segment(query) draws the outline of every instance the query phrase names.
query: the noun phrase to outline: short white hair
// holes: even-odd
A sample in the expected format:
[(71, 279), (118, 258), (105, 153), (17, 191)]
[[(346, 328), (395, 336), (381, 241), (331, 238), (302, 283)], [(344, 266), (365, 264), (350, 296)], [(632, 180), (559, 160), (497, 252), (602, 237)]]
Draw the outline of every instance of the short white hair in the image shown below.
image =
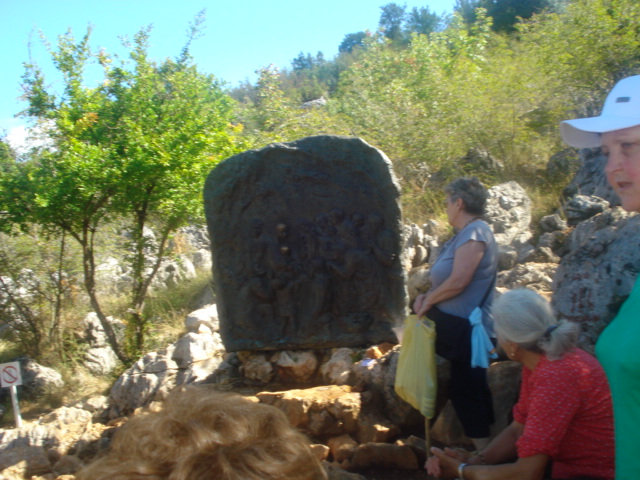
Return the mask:
[(523, 349), (536, 352), (545, 353), (550, 360), (556, 360), (575, 347), (579, 336), (580, 329), (578, 325), (567, 320), (558, 321), (549, 302), (535, 291), (523, 288), (519, 288), (504, 293), (495, 300), (492, 306), (492, 313), (494, 320), (494, 328), (499, 338), (516, 343)]

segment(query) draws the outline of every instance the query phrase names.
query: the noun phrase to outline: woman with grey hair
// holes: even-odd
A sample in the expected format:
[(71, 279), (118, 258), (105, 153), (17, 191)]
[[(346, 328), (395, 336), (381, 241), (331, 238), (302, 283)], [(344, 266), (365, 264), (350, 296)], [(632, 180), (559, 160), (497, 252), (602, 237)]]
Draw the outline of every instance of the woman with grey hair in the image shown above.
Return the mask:
[(497, 245), (491, 228), (482, 218), (488, 196), (487, 190), (476, 177), (462, 177), (453, 181), (445, 188), (447, 217), (456, 232), (455, 236), (445, 243), (437, 259), (430, 269), (431, 290), (416, 298), (413, 307), (418, 317), (425, 315), (436, 323), (436, 353), (451, 362), (449, 389), (449, 396), (466, 435), (471, 438), (477, 449), (489, 443), (490, 427), (494, 420), (491, 394), (486, 377), (487, 357), (483, 366), (472, 365), (471, 325), (469, 319), (476, 306), (482, 309), (482, 324), (490, 337), (493, 332), (489, 311), (493, 297), (498, 261)]
[(431, 449), (435, 456), (428, 462), (429, 473), (445, 479), (457, 477), (464, 480), (494, 479), (542, 480), (550, 460), (552, 479), (614, 479), (614, 465), (613, 415), (610, 393), (604, 370), (593, 356), (576, 347), (579, 331), (579, 326), (566, 320), (557, 321), (550, 305), (543, 297), (531, 290), (517, 289), (505, 293), (495, 301), (492, 310), (499, 344), (509, 358), (523, 364), (521, 387), (519, 399), (513, 410), (514, 421), (487, 446), (476, 453), (463, 455), (460, 451)]
[[(564, 320), (557, 322), (550, 304), (542, 297), (533, 291), (525, 289), (519, 289), (510, 292), (497, 301), (492, 310), (494, 318), (494, 327), (498, 337), (525, 350), (545, 355), (551, 361), (559, 359), (566, 353), (575, 348), (579, 337), (580, 329), (577, 324)], [(513, 358), (516, 347), (504, 349), (509, 358)]]

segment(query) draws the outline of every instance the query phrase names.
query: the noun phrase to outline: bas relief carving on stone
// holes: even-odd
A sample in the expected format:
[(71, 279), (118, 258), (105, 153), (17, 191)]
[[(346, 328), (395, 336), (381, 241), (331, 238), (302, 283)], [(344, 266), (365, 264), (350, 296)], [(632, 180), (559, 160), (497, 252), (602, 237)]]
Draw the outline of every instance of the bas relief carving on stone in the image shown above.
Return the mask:
[(221, 162), (210, 174), (205, 186), (205, 209), (212, 247), (213, 269), (223, 340), (228, 351), (257, 350), (369, 345), (385, 341), (398, 342), (392, 329), (404, 316), (406, 299), (403, 271), (400, 264), (401, 222), (398, 187), (389, 162), (383, 153), (357, 138), (317, 136), (286, 144), (273, 144), (261, 150), (248, 151)]

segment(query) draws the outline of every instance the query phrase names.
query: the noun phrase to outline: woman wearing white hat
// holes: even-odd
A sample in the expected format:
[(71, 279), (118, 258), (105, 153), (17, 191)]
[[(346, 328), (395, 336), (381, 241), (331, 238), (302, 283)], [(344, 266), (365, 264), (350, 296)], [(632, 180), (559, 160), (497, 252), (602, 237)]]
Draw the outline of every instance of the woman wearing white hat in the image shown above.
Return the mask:
[[(616, 451), (616, 480), (640, 480), (640, 456), (637, 449), (640, 444), (640, 357), (637, 352), (640, 345), (640, 277), (636, 281), (631, 293), (612, 322), (603, 331), (596, 344), (596, 355), (606, 371), (612, 393), (614, 412)], [(640, 75), (624, 78), (617, 83), (607, 97), (600, 116), (564, 121), (560, 126), (563, 139), (572, 146), (582, 148), (600, 147), (608, 160), (605, 169), (608, 181), (620, 198), (623, 208), (630, 212), (640, 212)]]

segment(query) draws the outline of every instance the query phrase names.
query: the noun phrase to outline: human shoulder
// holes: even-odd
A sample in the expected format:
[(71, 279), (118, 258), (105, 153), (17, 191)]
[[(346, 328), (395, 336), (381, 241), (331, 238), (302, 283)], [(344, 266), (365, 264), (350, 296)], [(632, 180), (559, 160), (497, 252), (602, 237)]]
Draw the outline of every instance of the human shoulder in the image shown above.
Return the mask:
[(532, 373), (532, 377), (536, 383), (557, 382), (562, 381), (562, 382), (571, 380), (574, 360), (571, 352), (558, 359), (550, 360), (544, 353)]
[(535, 377), (542, 381), (546, 380), (571, 384), (579, 382), (581, 377), (586, 373), (595, 370), (601, 370), (599, 363), (594, 357), (585, 351), (576, 347), (564, 354), (560, 359), (550, 360), (544, 354), (535, 370)]
[(461, 245), (471, 240), (474, 241), (486, 243), (494, 243), (494, 236), (491, 228), (483, 219), (477, 219), (469, 224), (458, 233), (458, 245)]

